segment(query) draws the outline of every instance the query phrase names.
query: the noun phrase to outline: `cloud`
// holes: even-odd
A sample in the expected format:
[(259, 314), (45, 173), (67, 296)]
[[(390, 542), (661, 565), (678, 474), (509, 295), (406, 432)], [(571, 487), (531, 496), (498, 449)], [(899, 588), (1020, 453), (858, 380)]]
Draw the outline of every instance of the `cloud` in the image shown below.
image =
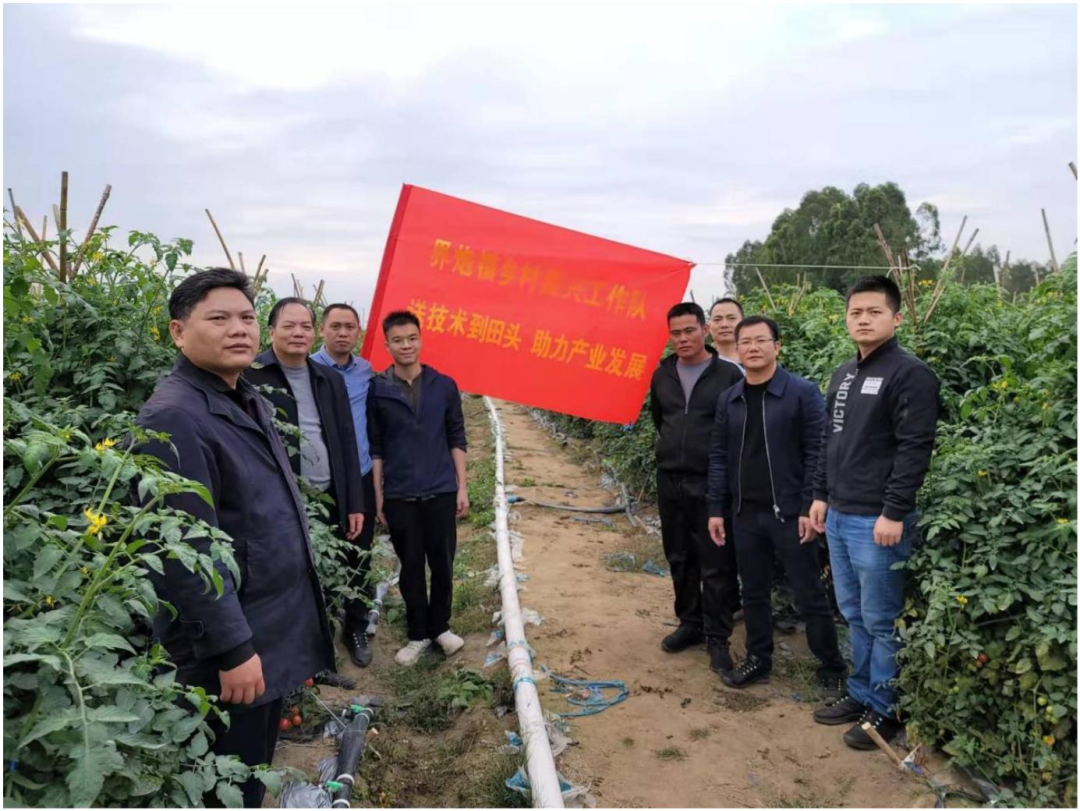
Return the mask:
[[(412, 183), (561, 225), (699, 261), (720, 260), (748, 239), (762, 239), (777, 215), (811, 189), (895, 180), (913, 207), (925, 199), (939, 203), (945, 233), (970, 212), (986, 237), (1019, 256), (1046, 253), (1037, 209), (1047, 206), (1056, 240), (1069, 245), (1076, 232), (1075, 186), (1063, 163), (1075, 158), (1075, 8), (1010, 7), (992, 14), (961, 14), (950, 7), (856, 7), (518, 3), (494, 5), (403, 2), (280, 10), (203, 6), (95, 7), (5, 7), (5, 178), (29, 213), (39, 217), (54, 203), (59, 170), (71, 170), (75, 227), (84, 226), (106, 181), (114, 186), (105, 220), (128, 228), (196, 239), (195, 261), (221, 263), (224, 258), (202, 209), (211, 208), (234, 253), (242, 250), (250, 268), (265, 252), (275, 290), (287, 292), (294, 272), (308, 288), (325, 278), (329, 296), (365, 304), (370, 298), (401, 183)], [(33, 82), (23, 79), (27, 63), (37, 65)]]

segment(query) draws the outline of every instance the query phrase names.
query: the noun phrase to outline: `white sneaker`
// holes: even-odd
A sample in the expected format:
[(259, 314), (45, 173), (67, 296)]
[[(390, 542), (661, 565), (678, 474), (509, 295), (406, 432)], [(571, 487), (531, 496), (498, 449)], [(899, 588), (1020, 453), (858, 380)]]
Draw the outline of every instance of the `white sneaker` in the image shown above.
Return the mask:
[(410, 640), (405, 647), (401, 648), (395, 656), (395, 661), (399, 664), (405, 666), (410, 666), (415, 664), (423, 653), (429, 649), (431, 645), (431, 640)]
[(464, 647), (464, 640), (460, 637), (448, 630), (438, 636), (435, 641), (440, 647), (447, 657), (451, 656), (459, 652)]

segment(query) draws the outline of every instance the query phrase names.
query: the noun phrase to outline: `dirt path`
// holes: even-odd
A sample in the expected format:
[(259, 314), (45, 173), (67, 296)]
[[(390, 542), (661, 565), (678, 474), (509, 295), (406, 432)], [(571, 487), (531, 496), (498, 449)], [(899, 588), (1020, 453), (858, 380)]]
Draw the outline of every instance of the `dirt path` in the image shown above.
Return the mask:
[[(724, 687), (709, 669), (703, 646), (677, 655), (663, 654), (658, 643), (674, 622), (670, 579), (642, 573), (617, 573), (606, 570), (603, 555), (652, 543), (658, 564), (665, 565), (658, 542), (632, 537), (626, 517), (614, 516), (611, 524), (575, 520), (575, 514), (521, 504), (512, 527), (524, 535), (524, 569), (529, 576), (521, 603), (545, 617), (542, 626), (526, 628), (538, 662), (565, 676), (595, 680), (622, 679), (630, 689), (630, 697), (620, 705), (572, 723), (571, 736), (580, 743), (562, 756), (562, 769), (573, 778), (585, 780), (600, 806), (706, 807), (827, 806), (932, 806), (933, 797), (921, 784), (896, 772), (882, 754), (850, 751), (839, 738), (843, 728), (826, 728), (812, 722), (813, 703), (799, 701), (806, 682), (774, 674), (771, 684), (738, 691)], [(520, 405), (499, 404), (510, 447), (506, 478), (519, 495), (583, 506), (612, 504), (614, 495), (600, 488), (596, 473), (572, 461)], [(556, 712), (568, 709), (564, 697), (551, 691), (551, 681), (541, 683), (545, 708)], [(805, 641), (801, 635), (781, 638), (797, 657), (806, 657)], [(741, 656), (744, 635), (741, 623), (736, 629), (732, 648)], [(792, 657), (786, 672), (805, 672)]]

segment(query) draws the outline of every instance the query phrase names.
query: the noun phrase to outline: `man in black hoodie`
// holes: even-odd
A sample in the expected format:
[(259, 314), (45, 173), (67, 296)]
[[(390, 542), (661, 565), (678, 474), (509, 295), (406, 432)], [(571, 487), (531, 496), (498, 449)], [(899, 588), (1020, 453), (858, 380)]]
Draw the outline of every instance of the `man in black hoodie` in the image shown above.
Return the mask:
[(706, 497), (710, 439), (718, 396), (743, 377), (736, 365), (719, 359), (715, 351), (705, 345), (705, 313), (697, 303), (684, 302), (671, 307), (667, 317), (673, 354), (661, 362), (652, 377), (650, 392), (651, 415), (658, 434), (656, 455), (658, 501), (664, 550), (673, 578), (678, 629), (665, 637), (660, 647), (671, 654), (706, 640), (712, 669), (721, 674), (733, 668), (728, 645), (740, 599), (733, 546), (719, 547), (711, 542), (708, 530), (709, 513)]
[(826, 420), (810, 512), (813, 529), (826, 532), (837, 603), (850, 628), (853, 663), (845, 698), (814, 713), (815, 721), (831, 726), (856, 722), (842, 737), (851, 748), (873, 750), (876, 744), (860, 725), (867, 722), (888, 742), (899, 730), (894, 682), (898, 670), (895, 657), (901, 645), (894, 628), (904, 604), (904, 570), (895, 566), (910, 557), (917, 530), (916, 495), (930, 464), (939, 409), (939, 380), (928, 366), (899, 347), (895, 333), (902, 319), (899, 288), (885, 276), (874, 276), (859, 280), (847, 293), (847, 328), (858, 349), (856, 356), (838, 368), (832, 377), (827, 396)]

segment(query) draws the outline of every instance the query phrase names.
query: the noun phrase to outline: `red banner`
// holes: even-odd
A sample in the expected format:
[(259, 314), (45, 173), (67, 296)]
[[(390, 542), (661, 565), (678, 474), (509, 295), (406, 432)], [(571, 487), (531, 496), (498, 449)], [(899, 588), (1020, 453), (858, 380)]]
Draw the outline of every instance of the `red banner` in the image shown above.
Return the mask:
[(596, 420), (624, 423), (635, 421), (667, 338), (666, 311), (684, 295), (693, 263), (504, 212), (405, 184), (392, 222), (361, 353), (380, 371), (390, 365), (380, 321), (390, 310), (409, 309), (421, 319), (423, 344), (421, 361), (454, 378), (462, 390)]

